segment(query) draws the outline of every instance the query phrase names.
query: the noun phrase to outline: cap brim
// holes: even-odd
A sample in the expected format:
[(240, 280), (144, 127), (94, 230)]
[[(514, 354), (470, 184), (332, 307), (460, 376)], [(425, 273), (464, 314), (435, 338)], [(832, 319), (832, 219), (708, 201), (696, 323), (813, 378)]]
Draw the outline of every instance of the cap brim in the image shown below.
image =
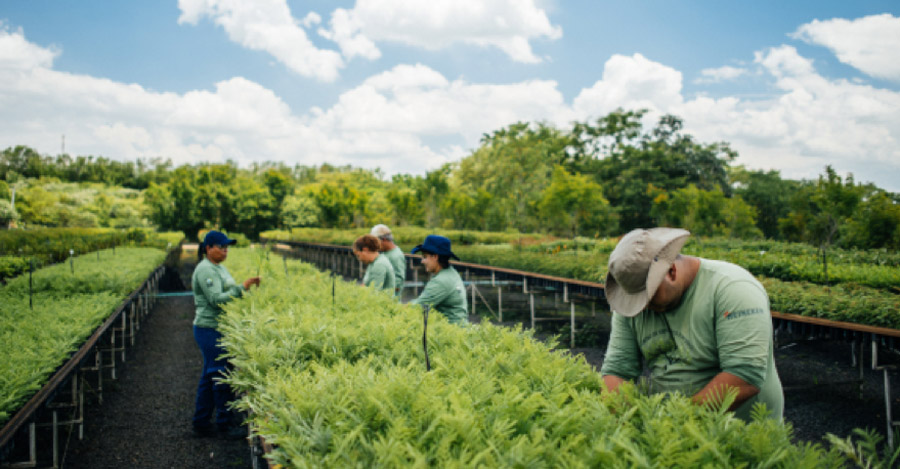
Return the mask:
[(409, 252), (412, 254), (414, 254), (422, 250), (422, 245), (421, 244), (416, 246)]
[(235, 245), (237, 244), (237, 240), (233, 239), (227, 239), (226, 243), (224, 244), (229, 245)]
[(629, 293), (619, 286), (612, 275), (608, 273), (606, 279), (605, 289), (606, 297), (612, 311), (624, 317), (633, 317), (637, 315), (645, 309), (650, 300), (646, 290), (644, 290), (634, 293)]

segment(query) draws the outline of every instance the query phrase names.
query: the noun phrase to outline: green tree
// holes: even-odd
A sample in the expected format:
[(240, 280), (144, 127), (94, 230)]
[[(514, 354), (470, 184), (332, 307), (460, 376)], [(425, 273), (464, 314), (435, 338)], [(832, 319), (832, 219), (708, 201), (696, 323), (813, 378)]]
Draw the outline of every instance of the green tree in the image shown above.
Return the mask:
[(317, 204), (312, 198), (303, 196), (292, 196), (285, 198), (282, 208), (282, 223), (286, 228), (309, 227), (318, 225), (321, 212)]
[(424, 208), (422, 204), (416, 187), (420, 185), (420, 178), (408, 175), (394, 175), (386, 196), (392, 212), (392, 222), (397, 226), (422, 224), (424, 221)]
[(495, 230), (514, 229), (520, 231), (532, 231), (540, 228), (541, 224), (537, 213), (542, 191), (549, 182), (554, 165), (567, 163), (569, 156), (566, 150), (571, 140), (569, 136), (544, 124), (531, 124), (518, 122), (482, 138), (482, 146), (471, 155), (460, 162), (458, 169), (454, 172), (455, 186), (471, 194), (482, 188), (493, 196), (493, 202), (486, 216), (488, 228)]
[(871, 193), (865, 196), (859, 207), (855, 212), (846, 229), (846, 245), (856, 247), (869, 249), (884, 248), (895, 250), (900, 249), (900, 204), (885, 192), (874, 188)]
[(12, 223), (18, 220), (19, 216), (15, 209), (12, 205), (9, 200), (4, 199), (0, 199), (0, 228), (6, 228)]
[(691, 136), (680, 133), (682, 126), (681, 120), (673, 116), (663, 116), (652, 131), (636, 140), (632, 137), (635, 131), (633, 126), (628, 127), (625, 136), (618, 139), (621, 143), (614, 143), (607, 156), (584, 163), (604, 188), (604, 194), (620, 215), (620, 228), (624, 231), (652, 225), (653, 190), (658, 189), (668, 192), (693, 184), (700, 189), (709, 190), (718, 187), (727, 197), (731, 191), (726, 167), (737, 155), (726, 143), (698, 144)]
[(855, 184), (852, 174), (843, 179), (830, 165), (814, 184), (805, 184), (792, 200), (791, 211), (784, 219), (779, 220), (779, 226), (788, 237), (797, 236), (819, 248), (825, 280), (827, 283), (827, 254), (829, 248), (840, 240), (841, 227), (849, 224), (861, 202), (866, 188)]
[(750, 171), (741, 166), (732, 168), (730, 172), (730, 178), (734, 187), (734, 193), (756, 209), (757, 217), (757, 226), (762, 232), (765, 237), (773, 239), (780, 238), (779, 220), (786, 217), (790, 209), (790, 202), (795, 193), (800, 189), (800, 182), (782, 179), (779, 172), (775, 170), (763, 171)]
[(656, 220), (657, 225), (684, 228), (699, 236), (721, 236), (737, 238), (757, 238), (762, 236), (762, 232), (756, 227), (756, 209), (745, 202), (738, 196), (726, 197), (720, 188), (716, 187), (712, 190), (703, 190), (690, 183), (688, 187), (668, 192), (656, 189), (652, 190), (654, 204), (651, 214)]
[(550, 184), (544, 188), (539, 206), (544, 219), (550, 222), (552, 231), (560, 233), (567, 232), (572, 238), (576, 238), (580, 232), (590, 229), (596, 230), (600, 234), (614, 233), (616, 228), (613, 213), (608, 201), (603, 197), (602, 188), (589, 177), (579, 174), (570, 174), (562, 165), (555, 167)]

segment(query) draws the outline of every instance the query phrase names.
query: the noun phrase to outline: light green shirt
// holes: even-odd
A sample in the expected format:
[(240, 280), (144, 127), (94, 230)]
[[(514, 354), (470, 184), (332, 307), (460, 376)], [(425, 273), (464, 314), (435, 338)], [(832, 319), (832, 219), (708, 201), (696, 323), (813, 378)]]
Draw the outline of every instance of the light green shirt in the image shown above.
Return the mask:
[(203, 259), (196, 267), (192, 276), (192, 288), (196, 308), (195, 313), (194, 326), (210, 328), (216, 328), (218, 324), (217, 316), (223, 312), (220, 305), (226, 303), (235, 297), (240, 297), (244, 291), (243, 287), (237, 284), (225, 267), (211, 262), (207, 259)]
[(443, 269), (431, 278), (418, 298), (411, 301), (412, 304), (430, 305), (445, 316), (451, 323), (464, 325), (468, 323), (467, 302), (465, 289), (460, 274), (451, 266)]
[(406, 258), (402, 250), (397, 245), (394, 248), (381, 254), (386, 256), (390, 262), (394, 270), (395, 288), (402, 288), (404, 284), (406, 276)]
[(392, 296), (394, 293), (394, 275), (393, 268), (387, 257), (383, 254), (379, 254), (373, 262), (367, 268), (363, 280), (363, 285), (375, 288), (377, 290), (383, 290)]
[(728, 371), (761, 391), (734, 410), (737, 417), (749, 422), (752, 406), (759, 401), (765, 403), (772, 418), (782, 420), (784, 401), (783, 391), (773, 358), (773, 330), (768, 298), (763, 286), (748, 272), (739, 266), (725, 262), (701, 259), (700, 269), (677, 309), (666, 313), (656, 313), (647, 309), (631, 319), (614, 313), (609, 344), (600, 373), (630, 380), (640, 377), (642, 359), (650, 370), (651, 392), (670, 392), (679, 391), (688, 396), (696, 394), (717, 374)]

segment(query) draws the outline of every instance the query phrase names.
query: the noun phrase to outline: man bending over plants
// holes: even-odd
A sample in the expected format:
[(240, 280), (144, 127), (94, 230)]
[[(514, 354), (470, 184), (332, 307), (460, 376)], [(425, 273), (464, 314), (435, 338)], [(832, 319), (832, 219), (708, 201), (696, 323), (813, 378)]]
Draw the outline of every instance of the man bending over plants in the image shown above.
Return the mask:
[(749, 272), (731, 263), (680, 255), (680, 251), (690, 234), (687, 230), (668, 228), (635, 229), (624, 236), (610, 255), (606, 280), (606, 296), (613, 312), (611, 335), (601, 372), (606, 389), (615, 392), (624, 381), (637, 379), (642, 373), (642, 362), (650, 369), (650, 392), (680, 392), (691, 397), (695, 403), (717, 406), (730, 391), (737, 395), (729, 408), (739, 418), (749, 422), (754, 404), (765, 403), (770, 418), (782, 420), (784, 399), (780, 380), (774, 362), (772, 324), (768, 298), (764, 288)]

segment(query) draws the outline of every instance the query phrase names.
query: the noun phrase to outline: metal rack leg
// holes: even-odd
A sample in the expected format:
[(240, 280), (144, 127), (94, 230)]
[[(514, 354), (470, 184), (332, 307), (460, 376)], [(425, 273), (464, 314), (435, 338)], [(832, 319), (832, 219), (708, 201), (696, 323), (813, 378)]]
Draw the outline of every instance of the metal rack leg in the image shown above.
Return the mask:
[(883, 368), (884, 382), (884, 397), (885, 401), (886, 423), (887, 438), (888, 446), (893, 450), (894, 446), (892, 413), (889, 374), (888, 367)]
[(575, 348), (575, 303), (571, 301), (570, 306), (570, 348)]
[(530, 311), (531, 321), (531, 329), (534, 330), (535, 326), (535, 314), (534, 301), (534, 297), (533, 293), (530, 293), (529, 296)]
[(498, 300), (498, 310), (499, 322), (503, 322), (502, 307), (502, 288), (498, 286), (497, 288)]

